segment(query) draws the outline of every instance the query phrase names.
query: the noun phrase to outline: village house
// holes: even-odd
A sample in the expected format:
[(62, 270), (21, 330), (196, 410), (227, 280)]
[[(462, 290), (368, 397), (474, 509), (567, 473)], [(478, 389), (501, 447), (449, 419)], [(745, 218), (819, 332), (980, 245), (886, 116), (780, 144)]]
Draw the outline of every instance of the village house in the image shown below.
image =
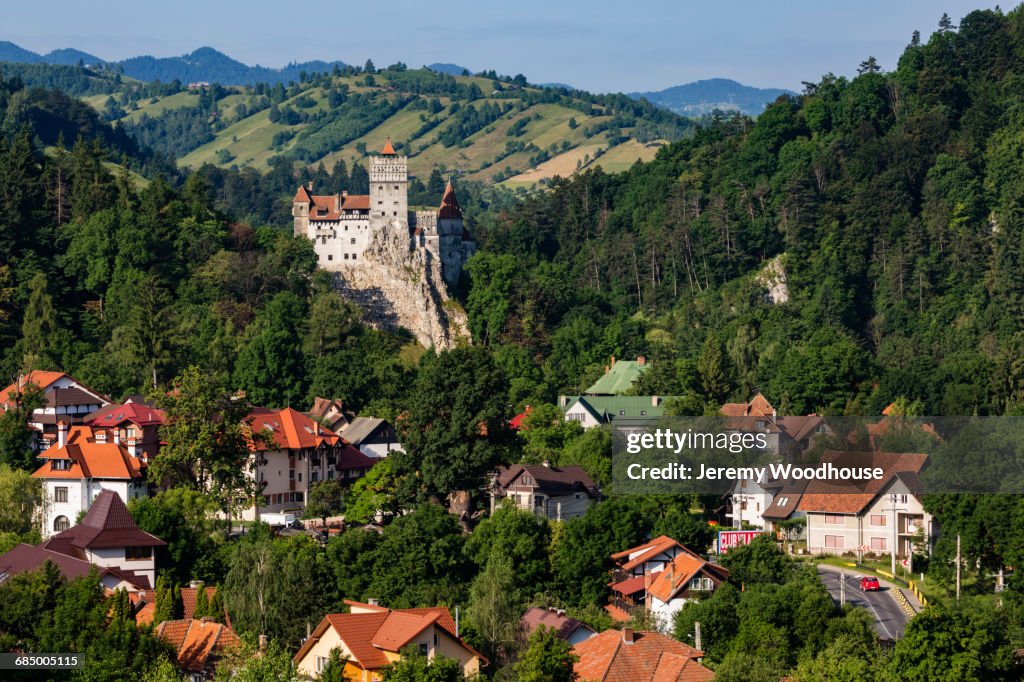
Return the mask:
[(558, 637), (574, 645), (584, 641), (597, 634), (593, 628), (574, 618), (567, 616), (564, 610), (551, 608), (532, 607), (525, 612), (520, 621), (521, 628), (526, 638), (539, 627), (545, 627), (555, 631)]
[(96, 430), (101, 429), (108, 432), (109, 437), (122, 443), (136, 456), (147, 462), (158, 454), (161, 443), (159, 431), (166, 418), (164, 411), (156, 407), (141, 396), (134, 395), (127, 398), (122, 404), (110, 404), (84, 417), (84, 424)]
[(57, 426), (57, 441), (38, 456), (44, 462), (31, 476), (42, 481), (46, 502), (40, 513), (42, 538), (68, 530), (79, 514), (86, 511), (103, 491), (111, 491), (125, 502), (149, 495), (145, 477), (146, 461), (138, 456), (140, 452), (136, 445), (129, 445), (121, 440), (119, 429), (93, 428), (85, 425), (70, 427), (62, 420)]
[(34, 370), (26, 375), (22, 375), (13, 383), (0, 391), (0, 408), (7, 411), (15, 407), (15, 403), (28, 386), (34, 386), (43, 392), (44, 404), (33, 412), (28, 424), (35, 434), (31, 445), (35, 453), (44, 450), (57, 439), (57, 424), (62, 421), (73, 425), (82, 423), (87, 415), (108, 404), (109, 400), (63, 372)]
[(619, 630), (609, 629), (573, 647), (573, 653), (579, 658), (574, 665), (574, 670), (580, 682), (702, 682), (714, 679), (714, 672), (700, 664), (704, 652), (657, 632), (633, 631), (630, 627)]
[(177, 667), (188, 675), (190, 682), (204, 682), (213, 679), (216, 665), (223, 656), (239, 649), (242, 643), (240, 639), (230, 626), (216, 622), (206, 618), (198, 619), (185, 618), (180, 620), (164, 621), (158, 624), (155, 630), (155, 635), (168, 643), (175, 652)]
[(647, 575), (646, 600), (646, 608), (655, 618), (660, 630), (668, 632), (672, 629), (676, 613), (686, 604), (712, 592), (728, 579), (729, 571), (723, 567), (706, 561), (699, 557), (686, 552), (678, 554), (662, 571)]
[(563, 520), (582, 516), (593, 502), (601, 499), (600, 490), (581, 466), (573, 465), (559, 468), (546, 463), (541, 465), (528, 465), (516, 464), (509, 467), (500, 467), (490, 489), (492, 514), (499, 498), (509, 499), (518, 507), (553, 520)]
[(105, 489), (97, 497), (80, 523), (51, 537), (39, 545), (19, 544), (0, 557), (0, 584), (10, 575), (38, 570), (48, 560), (52, 561), (68, 580), (86, 576), (94, 565), (99, 568), (101, 584), (108, 589), (125, 589), (135, 592), (153, 588), (155, 584), (156, 564), (154, 549), (167, 543), (137, 527), (120, 495)]
[(877, 467), (883, 470), (882, 478), (858, 481), (856, 485), (817, 480), (809, 482), (796, 507), (805, 514), (807, 519), (806, 534), (808, 551), (813, 554), (861, 554), (869, 552), (879, 555), (891, 555), (894, 550), (899, 560), (911, 556), (918, 544), (924, 545), (917, 551), (927, 551), (935, 534), (932, 517), (925, 511), (921, 501), (922, 491), (919, 475), (927, 463), (927, 454), (865, 452), (825, 451), (821, 462), (829, 462), (838, 467)]
[(351, 422), (354, 417), (353, 413), (344, 409), (341, 399), (328, 399), (316, 396), (312, 409), (305, 414), (334, 432), (339, 433)]
[(398, 434), (394, 428), (387, 420), (370, 417), (357, 417), (344, 427), (340, 433), (343, 438), (365, 455), (376, 458), (385, 457), (391, 452), (401, 450), (402, 446), (398, 439)]
[(615, 553), (610, 557), (616, 566), (609, 572), (612, 580), (609, 584), (612, 593), (608, 604), (605, 608), (612, 617), (621, 622), (628, 621), (633, 613), (647, 609), (647, 588), (651, 582), (651, 576), (660, 572), (678, 556), (688, 556), (699, 559), (697, 555), (674, 539), (663, 534), (641, 545)]
[(625, 396), (621, 395), (575, 396), (563, 396), (559, 396), (559, 405), (565, 412), (565, 420), (578, 422), (585, 430), (617, 421), (644, 420), (664, 416), (666, 402), (673, 396)]
[(400, 660), (406, 647), (414, 647), (424, 656), (432, 660), (437, 654), (457, 660), (467, 676), (476, 674), (487, 660), (460, 638), (456, 623), (447, 608), (441, 607), (391, 610), (374, 604), (367, 604), (346, 600), (351, 613), (341, 614), (327, 614), (292, 658), (300, 675), (316, 679), (336, 648), (345, 659), (344, 679), (365, 682), (382, 680), (382, 669), (391, 663)]
[(252, 447), (256, 461), (249, 475), (254, 476), (258, 487), (257, 500), (259, 504), (243, 512), (243, 518), (253, 520), (260, 514), (271, 512), (301, 511), (305, 506), (310, 485), (322, 480), (337, 480), (343, 482), (353, 482), (368, 472), (375, 462), (336, 434), (308, 416), (289, 407), (279, 410), (255, 408), (246, 419), (254, 434), (261, 434), (262, 438), (254, 438)]

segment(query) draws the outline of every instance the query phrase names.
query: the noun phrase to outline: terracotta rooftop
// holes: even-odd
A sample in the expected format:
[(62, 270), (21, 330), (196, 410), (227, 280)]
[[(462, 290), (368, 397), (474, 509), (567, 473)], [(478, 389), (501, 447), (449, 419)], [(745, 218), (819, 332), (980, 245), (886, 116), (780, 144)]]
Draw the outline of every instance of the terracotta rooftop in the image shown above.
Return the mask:
[(775, 410), (762, 393), (758, 392), (749, 403), (726, 403), (721, 407), (720, 412), (723, 416), (741, 417), (750, 416), (760, 416), (771, 417), (775, 416)]
[(703, 653), (683, 643), (655, 632), (636, 632), (607, 630), (573, 647), (573, 652), (580, 658), (573, 667), (581, 682), (701, 682), (714, 679), (714, 673), (696, 661)]
[[(116, 443), (111, 439), (97, 442), (97, 432), (87, 426), (74, 426), (69, 429), (66, 441), (63, 447), (55, 443), (38, 456), (45, 462), (31, 474), (34, 478), (53, 479), (75, 479), (96, 478), (126, 480), (139, 479), (143, 477), (142, 470), (145, 466), (141, 460), (129, 454), (125, 445)], [(58, 469), (56, 462), (71, 461), (70, 466), (62, 463)]]
[[(195, 610), (198, 588), (184, 587), (180, 587), (180, 593), (183, 610), (182, 614), (184, 620), (191, 620)], [(218, 589), (213, 586), (204, 587), (208, 602), (212, 600)]]
[(838, 451), (828, 450), (822, 454), (821, 463), (830, 462), (838, 467), (881, 467), (884, 473), (880, 479), (871, 479), (864, 481), (834, 482), (819, 480), (809, 481), (797, 507), (799, 511), (841, 514), (860, 514), (890, 482), (897, 473), (903, 474), (908, 472), (916, 475), (926, 466), (928, 456), (924, 454)]
[(699, 557), (684, 553), (678, 555), (666, 566), (664, 570), (654, 574), (650, 585), (647, 589), (647, 593), (666, 603), (674, 598), (680, 592), (686, 589), (690, 580), (703, 574), (720, 583), (728, 578), (729, 571), (723, 567), (712, 564)]
[(567, 639), (580, 628), (593, 632), (591, 628), (580, 621), (554, 609), (547, 609), (539, 607), (532, 607), (525, 612), (520, 621), (524, 631), (529, 634), (539, 627), (544, 626), (555, 630), (561, 639)]
[(333, 628), (352, 655), (349, 661), (364, 670), (375, 670), (385, 667), (390, 661), (384, 652), (396, 653), (419, 634), (432, 625), (436, 625), (463, 646), (467, 651), (485, 661), (484, 657), (459, 639), (456, 634), (455, 624), (448, 609), (444, 607), (393, 610), (346, 600), (353, 612), (345, 614), (327, 614), (295, 655), (294, 660), (298, 664), (329, 628)]
[(45, 391), (54, 383), (64, 377), (69, 376), (62, 372), (52, 371), (34, 370), (25, 375), (20, 375), (16, 381), (0, 391), (0, 403), (7, 407), (15, 394), (24, 390), (24, 388), (30, 384)]
[(309, 213), (309, 221), (336, 221), (340, 219), (343, 212), (360, 211), (369, 211), (370, 202), (369, 195), (350, 195), (346, 194), (324, 195), (311, 195), (304, 187), (300, 187), (293, 202), (310, 202)]
[(118, 494), (109, 490), (103, 490), (95, 499), (85, 516), (79, 524), (53, 536), (43, 543), (42, 547), (48, 548), (52, 545), (60, 546), (66, 544), (83, 549), (119, 548), (123, 547), (164, 546), (165, 542), (154, 536), (139, 529), (131, 517), (125, 504)]
[(392, 144), (390, 136), (388, 137), (384, 147), (381, 151), (381, 155), (386, 156), (395, 156), (396, 152)]
[(458, 204), (454, 188), (450, 179), (447, 183), (438, 213), (438, 219), (460, 219), (464, 216)]
[(273, 410), (265, 408), (254, 408), (247, 418), (253, 431), (269, 436), (266, 442), (261, 442), (256, 446), (256, 450), (279, 449), (295, 449), (314, 448), (324, 444), (331, 447), (343, 441), (339, 436), (308, 416), (289, 407), (279, 410)]
[(144, 402), (125, 402), (125, 403), (108, 405), (92, 413), (85, 418), (85, 423), (98, 428), (111, 428), (129, 422), (141, 427), (162, 425), (166, 417), (164, 411)]
[(240, 646), (241, 641), (229, 626), (211, 621), (191, 620), (162, 621), (157, 627), (156, 634), (170, 644), (176, 650), (178, 665), (184, 670), (195, 673), (209, 672), (218, 657), (227, 651)]
[[(628, 571), (640, 566), (646, 562), (652, 560), (660, 554), (676, 549), (681, 550), (681, 552), (696, 557), (697, 555), (674, 539), (663, 535), (655, 538), (643, 544), (611, 555), (612, 560), (619, 564), (620, 568)], [(631, 560), (630, 555), (635, 555)]]

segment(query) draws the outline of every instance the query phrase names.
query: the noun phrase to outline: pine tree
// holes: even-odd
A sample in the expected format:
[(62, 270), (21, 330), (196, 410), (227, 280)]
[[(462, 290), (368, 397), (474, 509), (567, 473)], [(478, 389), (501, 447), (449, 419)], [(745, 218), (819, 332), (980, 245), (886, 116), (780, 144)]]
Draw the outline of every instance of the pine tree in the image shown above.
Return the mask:
[(174, 618), (174, 587), (168, 585), (163, 576), (157, 577), (155, 601), (155, 608), (153, 618), (153, 623), (157, 624)]
[(213, 594), (209, 601), (208, 613), (207, 615), (209, 619), (215, 622), (223, 622), (225, 615), (225, 608), (222, 595), (222, 591), (219, 586), (215, 586)]
[(209, 615), (210, 607), (206, 588), (204, 585), (200, 585), (196, 590), (195, 605), (192, 617), (194, 619), (200, 619)]
[(34, 369), (53, 369), (60, 366), (56, 352), (57, 320), (52, 298), (47, 291), (47, 278), (42, 272), (37, 272), (29, 282), (29, 297), (22, 326), (21, 356), (23, 369), (26, 373)]

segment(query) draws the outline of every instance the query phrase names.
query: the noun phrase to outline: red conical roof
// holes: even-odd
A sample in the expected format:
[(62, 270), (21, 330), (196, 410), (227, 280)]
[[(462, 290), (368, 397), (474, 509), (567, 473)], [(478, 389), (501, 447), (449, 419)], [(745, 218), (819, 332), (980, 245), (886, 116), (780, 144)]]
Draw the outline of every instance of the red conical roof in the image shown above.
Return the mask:
[(392, 145), (391, 139), (392, 138), (388, 137), (385, 145), (381, 152), (381, 155), (386, 156), (395, 156), (396, 152)]
[(293, 203), (297, 203), (304, 202), (312, 203), (311, 195), (304, 184), (299, 187), (294, 198), (293, 199)]
[(449, 179), (438, 213), (438, 219), (461, 219), (463, 216), (457, 200), (452, 182)]

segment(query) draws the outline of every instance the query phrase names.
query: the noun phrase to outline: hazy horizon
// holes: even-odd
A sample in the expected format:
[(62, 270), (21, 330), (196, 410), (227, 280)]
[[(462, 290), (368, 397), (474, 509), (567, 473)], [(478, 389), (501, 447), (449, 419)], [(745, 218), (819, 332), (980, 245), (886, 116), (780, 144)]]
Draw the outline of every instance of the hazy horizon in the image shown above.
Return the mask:
[(231, 5), (182, 0), (172, 8), (141, 5), (120, 0), (106, 3), (103, 9), (66, 0), (52, 0), (49, 21), (39, 23), (37, 7), (5, 7), (3, 39), (42, 54), (58, 48), (77, 48), (110, 62), (145, 54), (160, 57), (180, 56), (207, 45), (247, 64), (280, 67), (292, 62), (337, 60), (360, 65), (371, 58), (378, 67), (401, 61), (413, 68), (436, 62), (455, 63), (476, 71), (493, 69), (503, 74), (523, 73), (532, 83), (561, 82), (595, 92), (653, 91), (698, 80), (726, 77), (755, 87), (800, 90), (801, 81), (815, 81), (826, 72), (852, 76), (860, 62), (873, 54), (885, 70), (891, 70), (916, 29), (926, 41), (945, 10), (956, 22), (969, 11), (997, 6), (957, 1), (940, 6), (921, 0), (898, 4), (867, 0), (856, 6), (825, 6), (805, 0), (770, 6), (753, 3), (733, 12), (691, 2), (649, 1), (629, 12), (606, 1), (566, 0), (559, 5), (523, 0), (514, 11), (455, 0), (441, 0), (429, 6), (403, 0), (384, 5), (345, 3), (307, 3), (299, 10), (266, 0), (253, 0), (240, 11)]

